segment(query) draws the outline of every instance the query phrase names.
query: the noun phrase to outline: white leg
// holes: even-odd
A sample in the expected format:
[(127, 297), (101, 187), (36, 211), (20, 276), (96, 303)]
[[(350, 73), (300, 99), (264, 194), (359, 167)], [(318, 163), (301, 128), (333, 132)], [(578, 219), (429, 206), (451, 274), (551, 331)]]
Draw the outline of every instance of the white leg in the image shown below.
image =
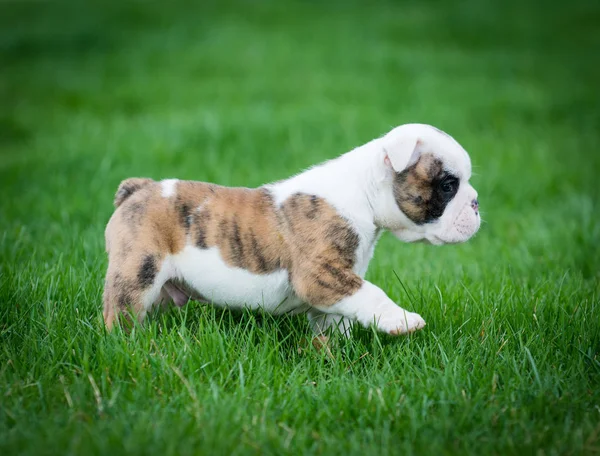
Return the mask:
[(319, 310), (328, 314), (339, 315), (358, 322), (365, 327), (375, 324), (378, 330), (394, 335), (410, 333), (425, 327), (425, 322), (420, 315), (407, 311), (396, 304), (379, 288), (369, 282), (364, 281), (360, 289), (353, 295), (345, 298), (330, 306), (314, 306)]
[(346, 337), (350, 337), (353, 321), (340, 315), (337, 315), (329, 313), (325, 313), (313, 308), (307, 312), (307, 316), (310, 325), (313, 331), (316, 336), (326, 335), (329, 329), (338, 330)]
[(151, 310), (154, 305), (161, 305), (166, 306), (173, 300), (168, 290), (164, 288), (165, 283), (173, 276), (173, 272), (172, 267), (169, 261), (165, 260), (162, 265), (151, 286), (143, 293), (142, 298), (143, 309), (141, 309), (140, 314), (142, 318), (145, 317), (146, 313)]

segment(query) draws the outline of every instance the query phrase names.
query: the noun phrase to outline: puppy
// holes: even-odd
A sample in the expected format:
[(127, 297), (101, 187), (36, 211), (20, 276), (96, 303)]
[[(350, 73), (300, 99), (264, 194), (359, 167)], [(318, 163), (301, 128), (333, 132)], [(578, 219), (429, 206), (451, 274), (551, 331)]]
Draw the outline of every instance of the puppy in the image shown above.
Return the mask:
[(336, 327), (347, 334), (354, 322), (394, 335), (410, 333), (426, 326), (423, 318), (398, 306), (380, 288), (364, 279), (376, 243), (385, 229), (404, 242), (424, 241), (436, 245), (466, 241), (478, 231), (480, 223), (476, 190), (469, 184), (471, 165), (467, 152), (449, 135), (431, 126), (419, 124), (409, 124), (397, 127), (382, 137), (288, 179), (254, 189), (225, 187), (209, 183), (169, 179), (158, 182), (144, 178), (130, 178), (121, 183), (115, 197), (116, 209), (106, 228), (105, 238), (109, 261), (104, 293), (104, 320), (108, 329), (112, 328), (119, 313), (129, 310), (141, 322), (154, 304), (171, 301), (180, 307), (192, 299), (229, 307), (263, 308), (272, 313), (306, 313), (316, 336)]

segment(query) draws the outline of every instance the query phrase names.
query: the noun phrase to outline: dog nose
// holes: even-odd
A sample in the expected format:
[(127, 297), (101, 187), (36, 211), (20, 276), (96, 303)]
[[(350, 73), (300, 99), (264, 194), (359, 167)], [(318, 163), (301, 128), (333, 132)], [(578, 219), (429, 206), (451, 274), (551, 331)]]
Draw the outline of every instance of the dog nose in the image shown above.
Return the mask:
[(479, 204), (477, 199), (473, 199), (471, 203), (471, 206), (473, 210), (474, 210), (476, 214), (478, 214)]

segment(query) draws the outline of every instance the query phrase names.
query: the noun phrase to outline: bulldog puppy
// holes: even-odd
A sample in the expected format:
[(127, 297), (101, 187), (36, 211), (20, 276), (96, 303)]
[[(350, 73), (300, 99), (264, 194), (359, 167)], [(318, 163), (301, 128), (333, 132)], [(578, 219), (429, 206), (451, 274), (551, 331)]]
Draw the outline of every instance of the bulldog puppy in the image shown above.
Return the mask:
[(104, 293), (104, 319), (108, 329), (112, 328), (120, 312), (129, 311), (141, 322), (153, 305), (169, 300), (180, 306), (193, 299), (229, 307), (263, 308), (274, 314), (305, 312), (316, 335), (321, 335), (334, 326), (347, 334), (354, 321), (393, 335), (410, 333), (426, 326), (423, 317), (398, 306), (380, 288), (364, 279), (376, 242), (385, 229), (404, 242), (424, 241), (435, 245), (464, 242), (476, 233), (480, 225), (476, 190), (469, 184), (471, 165), (467, 152), (449, 135), (431, 126), (419, 124), (409, 124), (397, 127), (382, 137), (288, 179), (254, 189), (225, 187), (209, 183), (169, 179), (157, 182), (146, 178), (130, 178), (121, 183), (115, 197), (116, 209), (106, 228), (106, 244), (109, 260)]

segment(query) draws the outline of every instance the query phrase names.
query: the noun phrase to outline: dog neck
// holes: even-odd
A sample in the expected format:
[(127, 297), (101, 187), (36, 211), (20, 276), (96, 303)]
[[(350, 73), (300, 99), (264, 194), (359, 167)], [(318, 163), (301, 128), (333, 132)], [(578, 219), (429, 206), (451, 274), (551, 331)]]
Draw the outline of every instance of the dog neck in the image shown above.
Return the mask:
[[(295, 192), (314, 194), (324, 198), (337, 209), (339, 213), (353, 224), (363, 239), (372, 238), (376, 240), (383, 229), (402, 229), (402, 215), (395, 202), (391, 188), (393, 179), (393, 171), (384, 162), (386, 154), (381, 139), (376, 139), (338, 157), (311, 168), (291, 178), (272, 185), (278, 205)], [(406, 219), (406, 228), (410, 224)]]

